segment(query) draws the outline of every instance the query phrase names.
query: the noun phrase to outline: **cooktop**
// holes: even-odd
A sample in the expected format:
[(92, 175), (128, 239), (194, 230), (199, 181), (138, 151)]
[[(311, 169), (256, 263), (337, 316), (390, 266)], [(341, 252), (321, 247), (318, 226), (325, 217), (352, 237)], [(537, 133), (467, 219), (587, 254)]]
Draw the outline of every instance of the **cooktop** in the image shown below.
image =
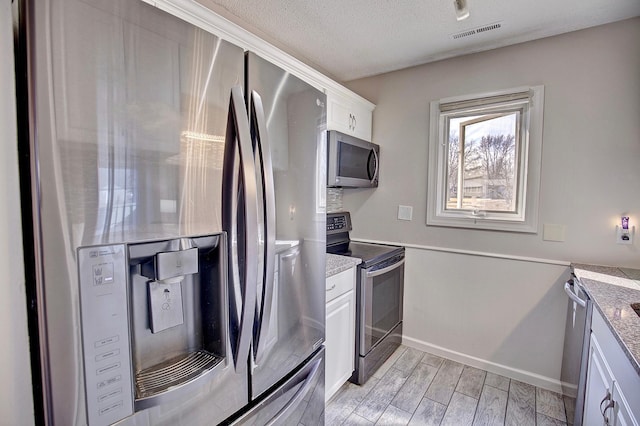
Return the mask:
[(340, 212), (338, 213), (327, 213), (327, 253), (359, 258), (362, 260), (361, 266), (365, 268), (393, 257), (404, 254), (404, 247), (384, 244), (378, 244), (350, 241), (349, 232), (352, 229), (350, 216), (349, 212)]

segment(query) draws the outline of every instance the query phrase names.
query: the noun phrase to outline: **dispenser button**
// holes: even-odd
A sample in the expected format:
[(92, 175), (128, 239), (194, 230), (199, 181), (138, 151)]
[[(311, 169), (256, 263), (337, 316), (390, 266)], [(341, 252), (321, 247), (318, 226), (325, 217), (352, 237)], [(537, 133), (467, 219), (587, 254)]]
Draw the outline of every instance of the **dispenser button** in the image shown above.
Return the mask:
[(101, 389), (112, 384), (119, 382), (123, 379), (121, 375), (118, 375), (111, 377), (108, 379), (101, 381), (97, 383), (97, 389)]
[(108, 344), (115, 343), (119, 341), (119, 336), (115, 335), (116, 336), (111, 336), (94, 342), (94, 346), (95, 348), (99, 348)]
[(98, 396), (98, 402), (101, 403), (108, 399), (116, 396), (122, 394), (122, 388), (118, 388), (104, 394)]
[(96, 375), (100, 375), (117, 369), (120, 368), (121, 364), (120, 362), (116, 362), (116, 363), (103, 367), (97, 369), (96, 371)]
[(121, 400), (99, 409), (99, 415), (103, 415), (108, 414), (113, 411), (118, 409), (123, 406), (123, 401)]
[(96, 355), (95, 358), (96, 362), (98, 362), (112, 357), (117, 356), (121, 353), (119, 349), (115, 349), (110, 351)]

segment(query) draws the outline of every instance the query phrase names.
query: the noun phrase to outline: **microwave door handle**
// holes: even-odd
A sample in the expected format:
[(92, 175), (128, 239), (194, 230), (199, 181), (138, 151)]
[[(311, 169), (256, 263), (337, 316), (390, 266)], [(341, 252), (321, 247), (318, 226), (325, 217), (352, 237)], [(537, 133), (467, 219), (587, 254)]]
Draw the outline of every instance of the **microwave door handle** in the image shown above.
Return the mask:
[(373, 154), (375, 163), (375, 167), (374, 172), (372, 176), (370, 176), (370, 180), (372, 184), (374, 182), (378, 175), (379, 167), (379, 159), (378, 155), (375, 150), (376, 149), (371, 149), (371, 153)]
[(273, 302), (276, 229), (275, 212), (275, 188), (271, 152), (263, 104), (260, 96), (256, 91), (252, 91), (250, 100), (253, 123), (256, 127), (256, 148), (262, 171), (261, 181), (264, 195), (264, 199), (265, 249), (265, 254), (263, 276), (264, 289), (261, 302), (260, 316), (258, 320), (258, 331), (255, 353), (255, 362), (260, 365), (265, 352), (265, 347), (270, 326), (270, 321)]
[[(237, 305), (241, 293), (242, 302), (239, 308), (241, 312), (238, 325), (239, 331), (234, 359), (234, 365), (237, 372), (246, 368), (252, 338), (252, 332), (255, 314), (257, 283), (257, 258), (258, 252), (256, 171), (251, 143), (247, 112), (244, 106), (244, 98), (241, 86), (236, 86), (231, 89), (231, 95), (227, 128), (227, 141), (225, 145), (223, 176), (223, 221), (224, 229), (231, 233), (229, 237), (230, 244), (229, 259), (231, 274), (229, 274), (229, 287), (231, 295)], [(243, 193), (244, 205), (244, 217), (238, 222), (238, 205), (241, 198), (237, 196), (238, 192)], [(238, 253), (238, 242), (234, 244), (233, 240), (241, 234), (240, 230), (244, 230), (243, 253)], [(244, 286), (235, 281), (241, 279), (238, 261), (241, 254), (244, 258), (243, 270)], [(239, 172), (240, 178), (235, 174)]]

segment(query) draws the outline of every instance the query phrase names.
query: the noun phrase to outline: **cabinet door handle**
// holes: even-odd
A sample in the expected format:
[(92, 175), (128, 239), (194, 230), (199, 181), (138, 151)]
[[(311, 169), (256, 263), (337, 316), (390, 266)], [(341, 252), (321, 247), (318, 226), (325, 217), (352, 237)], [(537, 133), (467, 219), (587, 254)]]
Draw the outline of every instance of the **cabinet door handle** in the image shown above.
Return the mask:
[(329, 292), (336, 288), (336, 284), (334, 284), (331, 288), (327, 289), (326, 288), (326, 292)]
[(603, 409), (603, 405), (606, 401), (611, 400), (611, 394), (608, 388), (605, 397), (601, 400), (600, 405), (600, 410), (602, 415), (604, 416), (604, 413), (605, 409)]
[[(615, 402), (616, 401), (612, 400), (612, 395), (609, 389), (607, 389), (607, 392), (604, 398), (601, 400), (600, 405), (600, 410), (604, 420), (604, 424), (608, 426), (609, 424), (610, 426), (610, 421), (609, 416), (608, 418), (606, 414), (608, 410), (615, 407)], [(603, 409), (603, 404), (608, 401), (609, 401), (606, 406), (605, 405)]]
[(606, 425), (610, 425), (610, 419), (607, 415), (607, 410), (611, 409), (615, 407), (615, 402), (614, 400), (610, 400), (610, 402), (605, 407), (603, 411), (603, 416), (605, 424)]
[(357, 120), (355, 115), (353, 115), (353, 130), (355, 130), (357, 125)]

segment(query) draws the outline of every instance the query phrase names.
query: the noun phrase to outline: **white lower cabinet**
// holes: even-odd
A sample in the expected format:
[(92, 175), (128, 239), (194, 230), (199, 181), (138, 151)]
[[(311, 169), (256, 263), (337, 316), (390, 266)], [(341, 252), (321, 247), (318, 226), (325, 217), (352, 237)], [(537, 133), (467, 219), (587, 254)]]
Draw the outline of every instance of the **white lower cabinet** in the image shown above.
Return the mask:
[[(613, 424), (623, 426), (638, 426), (637, 418), (632, 414), (631, 408), (620, 388), (618, 382), (614, 381), (613, 385), (612, 400), (616, 403), (613, 408), (615, 420)], [(640, 406), (635, 408), (640, 409)]]
[(326, 351), (325, 366), (325, 401), (328, 401), (350, 376), (354, 370), (355, 340), (355, 268), (351, 268), (327, 279), (326, 330), (325, 347)]
[(596, 337), (592, 333), (589, 351), (589, 357), (584, 411), (583, 424), (588, 425), (595, 425), (610, 424), (611, 414), (610, 407), (605, 413), (605, 408), (612, 400), (612, 374), (609, 369), (604, 358)]
[(638, 417), (640, 413), (640, 377), (624, 354), (615, 338), (607, 327), (599, 313), (594, 309), (589, 355), (583, 425), (593, 425), (638, 426)]

